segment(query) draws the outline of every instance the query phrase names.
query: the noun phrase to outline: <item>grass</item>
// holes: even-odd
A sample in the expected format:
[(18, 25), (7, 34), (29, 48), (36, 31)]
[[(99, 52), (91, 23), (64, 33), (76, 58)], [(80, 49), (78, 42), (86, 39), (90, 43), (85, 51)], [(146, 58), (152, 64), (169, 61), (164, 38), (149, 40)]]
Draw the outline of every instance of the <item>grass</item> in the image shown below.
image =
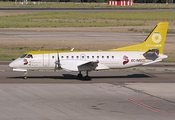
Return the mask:
[(168, 29), (167, 33), (171, 34), (175, 34), (175, 30), (173, 29)]
[[(25, 52), (30, 51), (46, 51), (50, 49), (47, 49), (43, 47), (14, 47), (10, 48), (4, 47), (0, 47), (0, 61), (11, 61), (16, 59), (24, 54)], [(65, 48), (53, 49), (50, 50), (54, 51), (69, 51), (72, 49), (69, 47)], [(87, 49), (86, 50), (87, 52)]]
[[(137, 32), (145, 33), (149, 33), (153, 30), (151, 29), (143, 29), (139, 30), (134, 28), (129, 28), (128, 31)], [(175, 30), (173, 29), (168, 29), (167, 33), (170, 34), (175, 34)]]
[[(151, 29), (143, 29), (138, 32), (147, 33), (149, 33), (153, 30)], [(168, 29), (167, 33), (170, 34), (175, 34), (175, 30), (173, 29)]]
[[(99, 27), (118, 26), (144, 26), (145, 24), (144, 20), (149, 20), (174, 21), (175, 19), (174, 14), (175, 16), (175, 12), (96, 12), (86, 13), (68, 12), (44, 12), (40, 13), (32, 14), (16, 15), (4, 16), (0, 16), (0, 28), (20, 28), (39, 27)], [(134, 22), (122, 22), (122, 20), (142, 20), (144, 21), (140, 23)], [(118, 21), (121, 20), (120, 22)]]
[(14, 47), (10, 48), (4, 47), (0, 47), (0, 61), (10, 61), (15, 59), (21, 56), (22, 56), (23, 53), (27, 51), (34, 50), (38, 50), (34, 48), (20, 47)]
[(64, 2), (35, 2), (35, 6), (33, 2), (27, 2), (29, 3), (25, 5), (21, 5), (21, 2), (16, 2), (16, 4), (15, 6), (15, 2), (0, 2), (0, 7), (13, 7), (30, 8), (156, 8), (154, 9), (161, 8), (165, 8), (163, 9), (170, 8), (175, 8), (175, 4), (168, 4), (168, 5), (167, 7), (165, 3), (134, 3), (134, 5), (132, 6), (120, 6), (112, 5), (108, 5), (108, 3), (80, 3)]

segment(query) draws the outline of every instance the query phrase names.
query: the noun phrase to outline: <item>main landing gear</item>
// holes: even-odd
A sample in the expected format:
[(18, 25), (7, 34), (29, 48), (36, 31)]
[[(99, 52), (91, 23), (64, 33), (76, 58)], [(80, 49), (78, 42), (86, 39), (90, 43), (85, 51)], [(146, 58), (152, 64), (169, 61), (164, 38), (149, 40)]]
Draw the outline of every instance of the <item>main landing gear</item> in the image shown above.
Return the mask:
[(88, 71), (86, 71), (86, 76), (83, 78), (86, 80), (91, 80), (91, 79), (88, 75)]
[[(86, 71), (86, 77), (85, 75), (84, 80), (87, 80), (88, 81), (92, 79), (88, 76), (88, 71)], [(81, 70), (78, 75), (77, 74), (78, 79), (82, 79), (83, 77), (82, 72), (81, 74)]]
[(82, 73), (81, 75), (81, 70), (78, 75), (77, 74), (78, 79), (82, 79), (83, 77)]

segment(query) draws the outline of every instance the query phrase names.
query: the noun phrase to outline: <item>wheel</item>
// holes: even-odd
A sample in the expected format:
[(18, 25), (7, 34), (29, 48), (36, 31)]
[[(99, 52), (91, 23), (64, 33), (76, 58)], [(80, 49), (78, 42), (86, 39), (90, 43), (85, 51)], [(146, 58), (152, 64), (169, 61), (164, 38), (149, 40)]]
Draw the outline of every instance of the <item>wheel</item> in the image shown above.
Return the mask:
[(24, 75), (23, 79), (27, 79), (27, 71), (25, 71), (23, 77)]
[(90, 81), (92, 79), (88, 76), (86, 76), (85, 75), (84, 80)]
[(84, 76), (80, 73), (77, 75), (78, 79), (80, 79)]

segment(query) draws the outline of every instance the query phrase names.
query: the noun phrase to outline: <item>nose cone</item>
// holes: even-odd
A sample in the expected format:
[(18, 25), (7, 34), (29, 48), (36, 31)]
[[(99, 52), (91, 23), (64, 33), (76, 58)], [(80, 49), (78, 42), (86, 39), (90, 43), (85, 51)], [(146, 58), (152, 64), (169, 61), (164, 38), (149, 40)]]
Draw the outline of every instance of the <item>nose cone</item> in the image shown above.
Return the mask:
[(14, 68), (15, 66), (14, 62), (11, 62), (9, 65), (9, 67)]

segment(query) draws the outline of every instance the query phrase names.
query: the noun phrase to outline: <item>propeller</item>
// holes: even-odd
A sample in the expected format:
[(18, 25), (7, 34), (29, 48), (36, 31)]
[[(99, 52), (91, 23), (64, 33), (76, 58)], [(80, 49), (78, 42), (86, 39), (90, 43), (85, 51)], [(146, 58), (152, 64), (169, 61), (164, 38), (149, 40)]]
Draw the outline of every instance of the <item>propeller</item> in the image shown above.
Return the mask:
[(55, 67), (54, 71), (56, 71), (56, 69), (60, 69), (61, 68), (60, 64), (59, 53), (57, 53), (58, 58), (56, 62), (55, 60)]

